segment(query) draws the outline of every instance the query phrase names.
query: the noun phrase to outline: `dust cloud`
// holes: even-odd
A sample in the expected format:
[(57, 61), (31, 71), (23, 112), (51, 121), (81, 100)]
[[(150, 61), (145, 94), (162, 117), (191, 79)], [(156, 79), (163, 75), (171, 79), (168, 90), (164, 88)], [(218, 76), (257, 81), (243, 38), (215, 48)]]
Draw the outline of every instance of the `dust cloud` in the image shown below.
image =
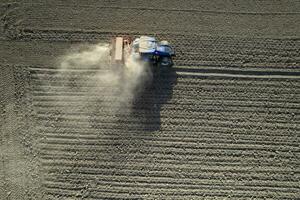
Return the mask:
[(103, 115), (113, 116), (117, 114), (126, 114), (131, 112), (133, 103), (139, 96), (146, 86), (152, 79), (152, 74), (150, 68), (146, 64), (134, 59), (132, 55), (129, 55), (124, 65), (111, 63), (111, 47), (107, 44), (94, 44), (96, 45), (81, 46), (74, 49), (59, 59), (58, 66), (58, 73), (56, 76), (63, 80), (62, 84), (60, 86), (59, 94), (63, 94), (61, 96), (57, 95), (59, 102), (70, 103), (70, 106), (62, 106), (59, 110), (60, 114), (72, 112), (82, 112), (95, 113)]

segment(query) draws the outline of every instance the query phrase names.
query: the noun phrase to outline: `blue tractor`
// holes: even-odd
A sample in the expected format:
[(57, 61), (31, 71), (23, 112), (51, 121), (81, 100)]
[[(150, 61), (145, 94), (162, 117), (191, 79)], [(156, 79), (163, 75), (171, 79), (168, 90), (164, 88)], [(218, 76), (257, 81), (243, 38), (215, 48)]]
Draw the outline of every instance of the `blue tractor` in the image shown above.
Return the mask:
[(114, 58), (115, 62), (124, 62), (129, 56), (133, 56), (134, 59), (140, 60), (150, 64), (154, 66), (158, 66), (160, 68), (168, 68), (172, 67), (174, 63), (172, 59), (175, 55), (175, 53), (173, 49), (167, 41), (157, 41), (156, 38), (147, 36), (142, 36), (133, 40), (129, 38), (121, 37), (117, 37), (115, 40), (113, 48), (114, 48)]
[(175, 53), (173, 49), (169, 44), (167, 41), (162, 41), (158, 42), (154, 37), (145, 36), (141, 36), (141, 37), (135, 39), (132, 44), (132, 53), (137, 59), (141, 58), (143, 61), (148, 62), (159, 67), (170, 67), (174, 64), (172, 59), (175, 55)]

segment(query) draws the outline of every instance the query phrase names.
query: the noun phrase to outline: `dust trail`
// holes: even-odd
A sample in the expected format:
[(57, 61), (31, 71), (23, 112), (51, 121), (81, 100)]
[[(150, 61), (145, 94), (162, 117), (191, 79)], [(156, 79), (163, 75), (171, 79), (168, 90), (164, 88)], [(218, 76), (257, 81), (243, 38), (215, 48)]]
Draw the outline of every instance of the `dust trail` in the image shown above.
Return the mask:
[(110, 60), (110, 46), (107, 44), (95, 44), (97, 45), (82, 46), (63, 56), (59, 60), (59, 67), (57, 76), (64, 80), (62, 85), (60, 87), (60, 91), (64, 94), (57, 100), (67, 103), (68, 101), (73, 105), (72, 107), (66, 106), (60, 107), (59, 112), (61, 114), (72, 112), (87, 112), (99, 115), (113, 116), (117, 114), (123, 114), (130, 113), (132, 108), (132, 104), (143, 90), (146, 84), (152, 80), (152, 73), (148, 66), (135, 60), (130, 55), (129, 57), (124, 65), (113, 65)]

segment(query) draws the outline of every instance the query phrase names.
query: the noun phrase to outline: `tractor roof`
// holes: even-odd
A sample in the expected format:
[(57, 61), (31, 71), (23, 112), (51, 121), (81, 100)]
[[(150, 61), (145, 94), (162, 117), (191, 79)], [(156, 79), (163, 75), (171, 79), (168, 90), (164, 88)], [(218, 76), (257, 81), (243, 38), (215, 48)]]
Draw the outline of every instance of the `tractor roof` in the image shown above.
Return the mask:
[(157, 44), (157, 40), (153, 37), (145, 36), (141, 36), (139, 39), (139, 52), (142, 53), (153, 53), (156, 49)]

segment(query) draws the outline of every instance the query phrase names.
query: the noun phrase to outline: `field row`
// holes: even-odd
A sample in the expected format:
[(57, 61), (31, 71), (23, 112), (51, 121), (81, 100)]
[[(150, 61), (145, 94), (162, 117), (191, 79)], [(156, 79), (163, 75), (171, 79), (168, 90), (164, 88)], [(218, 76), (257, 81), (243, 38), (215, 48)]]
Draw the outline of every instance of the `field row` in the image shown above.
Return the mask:
[[(223, 41), (227, 37), (218, 39), (213, 37), (209, 38), (205, 36), (198, 36), (194, 40), (192, 36), (182, 36), (182, 40), (175, 41), (177, 37), (181, 37), (176, 35), (166, 35), (164, 38), (171, 41), (175, 47), (177, 54), (175, 58), (175, 70), (179, 72), (194, 71), (204, 73), (213, 73), (255, 75), (292, 75), (296, 76), (299, 72), (297, 55), (295, 54), (300, 47), (297, 40), (271, 40), (265, 43), (263, 39), (251, 39), (247, 38), (248, 44), (257, 40), (258, 46), (247, 46), (247, 44), (239, 44), (242, 39), (232, 37), (233, 42), (230, 40), (221, 45), (219, 41)], [(7, 64), (20, 65), (16, 67), (28, 67), (32, 68), (31, 72), (37, 74), (53, 74), (57, 71), (50, 71), (57, 68), (59, 64), (58, 59), (67, 53), (69, 49), (75, 48), (83, 43), (87, 42), (85, 37), (79, 42), (74, 42), (72, 46), (67, 40), (61, 41), (51, 40), (49, 41), (47, 37), (36, 42), (24, 41), (13, 42), (13, 44), (4, 41), (0, 41), (3, 48), (1, 60), (3, 64)], [(108, 33), (103, 35), (99, 33), (101, 38), (96, 38), (90, 43), (109, 42), (112, 34)], [(207, 44), (198, 43), (191, 49), (185, 49), (199, 40), (203, 42), (207, 40)], [(232, 48), (236, 49), (234, 53), (227, 50), (232, 43), (239, 45)], [(83, 69), (82, 74), (88, 74), (90, 69)], [(23, 55), (12, 59), (11, 55)], [(222, 51), (223, 56), (218, 56), (218, 51)], [(70, 74), (74, 73), (65, 71), (61, 73)], [(261, 48), (261, 52), (254, 52)], [(208, 46), (201, 49), (201, 46)], [(234, 59), (230, 61), (226, 58)], [(191, 64), (195, 66), (185, 66)], [(278, 56), (273, 53), (277, 52)], [(73, 34), (78, 36), (78, 33)], [(105, 36), (106, 39), (101, 39)], [(87, 36), (90, 34), (83, 34)], [(276, 60), (279, 62), (272, 62)], [(55, 36), (60, 34), (54, 34)]]
[[(52, 184), (45, 190), (49, 197), (50, 198), (66, 198), (83, 197), (81, 198), (90, 197), (93, 199), (102, 199), (100, 198), (109, 199), (144, 199), (148, 198), (153, 199), (157, 199), (169, 197), (165, 199), (176, 199), (180, 200), (185, 199), (187, 200), (192, 199), (196, 199), (200, 197), (207, 199), (222, 199), (230, 197), (231, 198), (269, 198), (278, 197), (286, 199), (295, 199), (296, 197), (294, 190), (287, 193), (278, 192), (274, 191), (271, 192), (267, 191), (263, 191), (267, 189), (266, 188), (262, 191), (257, 191), (257, 188), (252, 188), (251, 187), (252, 191), (246, 191), (234, 189), (237, 187), (228, 187), (228, 189), (224, 189), (216, 187), (203, 186), (202, 185), (203, 189), (189, 189), (189, 190), (177, 188), (167, 191), (163, 189), (142, 189), (136, 190), (136, 188), (139, 188), (137, 184), (133, 187), (126, 187), (113, 184), (110, 188), (109, 184), (103, 186), (103, 184), (99, 184), (99, 187), (93, 188), (92, 187), (75, 189), (69, 186), (61, 187), (64, 189), (58, 188), (62, 185), (54, 186), (57, 184)], [(255, 194), (252, 192), (255, 191)]]
[[(144, 174), (139, 174), (142, 176), (156, 174), (165, 174), (165, 176), (170, 176), (169, 181), (166, 181), (167, 177), (161, 177), (161, 179), (157, 181), (154, 181), (157, 177), (153, 177), (153, 181), (151, 176), (148, 179), (148, 181), (138, 177), (139, 172), (132, 170), (120, 170), (120, 173), (114, 174), (117, 170), (116, 169), (106, 170), (99, 170), (99, 173), (95, 170), (90, 170), (86, 171), (82, 169), (75, 168), (73, 173), (69, 175), (58, 177), (48, 178), (47, 181), (56, 182), (56, 184), (65, 185), (73, 184), (75, 186), (80, 184), (75, 182), (76, 178), (74, 177), (78, 174), (81, 174), (81, 177), (87, 182), (92, 178), (93, 174), (99, 174), (103, 173), (103, 176), (96, 176), (100, 184), (115, 184), (119, 183), (121, 185), (129, 187), (132, 186), (132, 183), (138, 183), (144, 186), (140, 188), (145, 190), (147, 186), (152, 188), (161, 189), (174, 189), (180, 187), (186, 189), (197, 189), (201, 190), (204, 186), (212, 188), (216, 187), (220, 188), (226, 188), (223, 182), (228, 182), (228, 186), (230, 187), (230, 183), (234, 180), (229, 178), (225, 181), (220, 180), (216, 172), (215, 177), (211, 176), (205, 176), (205, 173), (194, 173), (194, 177), (190, 176), (195, 180), (188, 182), (188, 179), (184, 182), (176, 183), (176, 175), (184, 177), (184, 174), (174, 173), (172, 177), (168, 171), (161, 171), (161, 173), (157, 170), (158, 171), (150, 171)], [(250, 176), (248, 179), (243, 179), (244, 177), (235, 183), (240, 186), (240, 190), (251, 191), (254, 187), (258, 188), (259, 186), (263, 191), (267, 188), (274, 191), (289, 192), (293, 192), (297, 191), (298, 187), (296, 186), (296, 182), (289, 182), (270, 180), (272, 181), (256, 180)], [(125, 177), (127, 173), (136, 175), (136, 177), (131, 181), (125, 178), (117, 178), (120, 177)], [(110, 180), (108, 179), (114, 175), (114, 177)], [(223, 176), (223, 173), (220, 173), (219, 176)], [(200, 181), (196, 182), (197, 177)], [(245, 180), (248, 182), (245, 186)], [(105, 171), (111, 171), (108, 173)], [(232, 174), (228, 174), (229, 177)]]
[[(154, 89), (160, 90), (176, 88), (182, 89), (183, 88), (191, 90), (196, 89), (210, 89), (208, 88), (230, 89), (237, 88), (236, 92), (242, 88), (250, 88), (246, 91), (258, 92), (271, 89), (280, 91), (284, 89), (288, 90), (294, 93), (298, 93), (300, 84), (299, 79), (282, 79), (284, 80), (274, 79), (270, 78), (265, 80), (261, 79), (255, 80), (250, 80), (241, 78), (233, 77), (230, 78), (221, 76), (217, 77), (203, 76), (201, 80), (197, 80), (195, 76), (187, 77), (185, 78), (182, 76), (177, 78), (163, 79), (154, 78), (151, 85), (147, 88), (151, 89), (156, 88)], [(59, 80), (52, 79), (34, 80), (30, 81), (35, 84), (33, 87), (36, 93), (41, 93), (47, 94), (51, 97), (51, 93), (57, 92), (57, 95), (62, 94), (72, 94), (78, 93), (78, 95), (83, 95), (89, 91), (96, 88), (103, 89), (107, 88), (112, 89), (117, 86), (106, 82), (96, 78), (90, 78), (82, 77), (78, 75), (74, 75), (75, 76), (72, 80), (71, 76), (68, 76)], [(187, 80), (191, 80), (190, 82)]]
[(262, 2), (261, 1), (245, 2), (240, 0), (238, 3), (226, 2), (220, 2), (217, 0), (205, 0), (200, 2), (197, 0), (190, 0), (188, 4), (182, 4), (181, 0), (164, 0), (166, 1), (154, 0), (146, 3), (142, 0), (131, 0), (126, 2), (110, 1), (101, 1), (100, 5), (98, 1), (92, 0), (87, 0), (83, 2), (79, 2), (75, 5), (73, 0), (55, 1), (49, 1), (45, 2), (42, 0), (26, 0), (22, 2), (25, 4), (47, 7), (46, 6), (53, 8), (58, 7), (68, 7), (78, 9), (82, 7), (85, 8), (91, 8), (91, 7), (99, 9), (104, 8), (134, 9), (141, 9), (170, 10), (193, 11), (209, 11), (230, 12), (252, 13), (271, 14), (287, 14), (291, 13), (298, 12), (297, 8), (294, 7), (295, 3), (286, 4), (282, 2), (274, 2), (269, 0)]
[[(206, 115), (193, 114), (187, 115), (181, 115), (174, 117), (167, 117), (171, 114), (168, 112), (159, 113), (159, 111), (148, 113), (142, 111), (138, 111), (134, 110), (134, 116), (117, 115), (113, 113), (106, 117), (102, 116), (89, 114), (90, 115), (78, 115), (52, 114), (41, 115), (39, 114), (37, 118), (42, 122), (46, 123), (47, 120), (52, 120), (56, 122), (55, 125), (65, 126), (70, 125), (77, 123), (82, 126), (86, 128), (86, 123), (106, 125), (108, 126), (120, 123), (126, 123), (128, 127), (132, 126), (136, 123), (141, 123), (144, 125), (150, 125), (155, 123), (162, 122), (167, 125), (172, 126), (183, 126), (190, 125), (191, 129), (196, 126), (203, 128), (200, 124), (205, 123), (206, 126), (226, 127), (233, 127), (235, 124), (235, 128), (244, 128), (249, 129), (250, 127), (254, 130), (270, 130), (271, 133), (275, 129), (282, 131), (296, 131), (298, 127), (294, 124), (299, 121), (299, 117), (294, 117), (294, 118), (285, 116), (266, 119), (269, 116), (259, 115), (255, 115), (256, 119), (248, 119), (249, 115), (243, 113), (241, 114), (237, 113), (236, 115), (231, 114), (229, 115), (212, 115), (214, 114)], [(144, 122), (141, 118), (146, 118)], [(106, 112), (101, 111), (102, 114)], [(198, 119), (192, 119), (196, 117)], [(59, 110), (56, 112), (60, 112)], [(298, 129), (299, 132), (299, 126)]]
[[(105, 169), (115, 169), (122, 168), (128, 170), (133, 169), (136, 171), (151, 165), (151, 160), (154, 164), (155, 171), (166, 168), (179, 170), (178, 169), (189, 171), (200, 172), (204, 174), (211, 174), (227, 172), (231, 174), (241, 174), (243, 177), (248, 175), (257, 177), (261, 176), (261, 180), (267, 180), (271, 177), (265, 176), (267, 175), (272, 176), (278, 180), (289, 182), (289, 181), (294, 182), (297, 178), (294, 173), (299, 173), (295, 167), (297, 162), (295, 158), (291, 156), (279, 156), (275, 153), (269, 152), (264, 152), (264, 154), (260, 154), (259, 151), (232, 151), (229, 153), (218, 151), (211, 149), (204, 149), (199, 155), (193, 154), (189, 155), (181, 153), (176, 154), (169, 152), (164, 153), (153, 150), (149, 151), (149, 146), (142, 148), (130, 149), (123, 145), (124, 150), (120, 151), (120, 147), (103, 149), (101, 152), (97, 147), (95, 151), (91, 149), (84, 151), (82, 148), (76, 151), (70, 149), (62, 151), (58, 148), (46, 148), (41, 151), (41, 165), (50, 170), (52, 168), (57, 169), (59, 165), (63, 165), (68, 168), (72, 167), (76, 168), (84, 168), (88, 171), (90, 169), (95, 171)], [(281, 162), (287, 162), (290, 166), (282, 168)], [(263, 165), (260, 161), (261, 159), (266, 160)]]
[[(226, 73), (222, 70), (211, 73), (210, 71), (204, 72), (201, 70), (204, 68), (198, 67), (200, 68), (189, 69), (181, 68), (180, 70), (176, 68), (172, 71), (163, 73), (160, 75), (155, 75), (153, 78), (152, 85), (158, 89), (165, 88), (176, 85), (180, 85), (177, 87), (199, 88), (203, 86), (216, 86), (224, 88), (242, 87), (250, 87), (253, 91), (255, 87), (257, 91), (267, 88), (272, 88), (276, 89), (289, 88), (297, 91), (298, 89), (300, 77), (298, 72), (285, 72), (275, 71), (271, 72), (265, 71), (258, 71), (256, 72), (248, 71), (226, 70)], [(102, 70), (93, 70), (91, 71), (87, 70), (69, 71), (51, 70), (51, 72), (45, 72), (41, 73), (39, 69), (36, 72), (32, 71), (30, 76), (35, 88), (36, 89), (45, 87), (62, 88), (69, 86), (67, 92), (72, 90), (72, 84), (78, 87), (74, 87), (74, 90), (82, 88), (95, 87), (113, 87), (108, 83), (107, 83), (97, 76), (102, 74)], [(230, 75), (243, 75), (246, 77), (235, 77)], [(190, 75), (185, 75), (181, 73), (187, 71)], [(265, 79), (264, 74), (269, 77)], [(280, 79), (276, 77), (281, 76), (283, 77)], [(200, 72), (201, 76), (197, 76)], [(210, 75), (214, 73), (214, 76)], [(79, 89), (78, 92), (82, 92)]]
[[(176, 65), (186, 65), (199, 66), (201, 65), (216, 66), (239, 68), (265, 68), (282, 69), (297, 70), (297, 68), (299, 61), (297, 57), (297, 50), (300, 46), (299, 40), (281, 40), (257, 38), (239, 38), (227, 36), (184, 35), (180, 34), (172, 33), (165, 34), (161, 33), (157, 33), (156, 36), (161, 39), (165, 39), (171, 42), (177, 53), (175, 60)], [(41, 31), (33, 31), (33, 33), (29, 33), (25, 31), (23, 36), (19, 36), (21, 40), (35, 40), (58, 41), (80, 41), (84, 42), (89, 41), (94, 42), (98, 41), (109, 42), (111, 38), (117, 35), (127, 35), (130, 33), (114, 32), (110, 32), (106, 33), (98, 32), (93, 33), (76, 31), (61, 31), (62, 33), (49, 30)], [(132, 33), (132, 35), (142, 35), (147, 33)]]
[[(249, 154), (252, 151), (262, 151), (272, 153), (276, 152), (278, 158), (287, 156), (289, 158), (294, 155), (290, 152), (295, 152), (299, 149), (296, 143), (295, 144), (296, 140), (289, 143), (285, 142), (280, 143), (281, 142), (266, 142), (246, 140), (240, 140), (238, 137), (237, 140), (231, 139), (217, 138), (204, 138), (199, 140), (191, 141), (177, 141), (167, 140), (168, 138), (153, 140), (149, 137), (147, 140), (147, 146), (151, 147), (151, 150), (155, 151), (161, 148), (171, 149), (173, 152), (177, 151), (185, 150), (185, 153), (192, 152), (191, 155), (199, 154), (203, 153), (202, 150), (206, 150), (210, 149), (213, 150), (242, 151), (249, 150)], [(82, 149), (85, 147), (94, 147), (94, 150), (99, 150), (107, 148), (111, 145), (112, 141), (116, 145), (122, 145), (123, 141), (114, 137), (106, 139), (102, 138), (90, 139), (85, 139), (81, 140), (75, 137), (74, 139), (64, 138), (58, 136), (57, 138), (49, 137), (44, 140), (41, 144), (45, 149), (58, 148), (56, 149), (65, 148), (65, 152), (71, 149), (78, 148), (78, 150)], [(278, 148), (279, 143), (285, 147)], [(132, 148), (133, 152), (136, 149)], [(197, 133), (201, 135), (201, 132)], [(171, 134), (170, 138), (173, 136)], [(136, 138), (138, 142), (138, 138)], [(144, 141), (140, 140), (142, 142)]]
[[(181, 86), (176, 86), (172, 88), (156, 88), (151, 91), (144, 92), (143, 94), (145, 97), (154, 98), (158, 98), (173, 94), (177, 101), (176, 97), (182, 97), (186, 96), (185, 99), (193, 96), (195, 97), (196, 100), (200, 100), (200, 97), (206, 99), (210, 99), (210, 95), (215, 95), (216, 99), (219, 97), (223, 96), (224, 99), (229, 98), (235, 96), (236, 100), (239, 100), (239, 95), (243, 100), (243, 96), (244, 97), (251, 94), (258, 98), (263, 98), (269, 95), (269, 99), (271, 102), (273, 98), (279, 101), (279, 97), (285, 99), (289, 102), (297, 101), (299, 98), (298, 88), (286, 88), (285, 90), (282, 88), (260, 88), (250, 87), (248, 90), (246, 86), (239, 87), (229, 86), (225, 87), (211, 86), (204, 86), (206, 85), (197, 87), (187, 86), (179, 87)], [(122, 88), (106, 87), (84, 87), (72, 88), (77, 84), (71, 84), (66, 86), (60, 87), (39, 87), (39, 90), (35, 92), (36, 98), (42, 101), (49, 96), (49, 101), (56, 99), (67, 99), (72, 100), (72, 97), (76, 102), (76, 96), (79, 102), (80, 100), (80, 95), (82, 98), (91, 96), (91, 100), (99, 94), (101, 94), (98, 98), (103, 100), (106, 98), (107, 100), (112, 99), (119, 93)], [(71, 88), (69, 91), (65, 92), (66, 88), (70, 88)], [(74, 93), (77, 89), (79, 92), (74, 95)], [(194, 96), (198, 93), (199, 97)], [(183, 94), (179, 92), (184, 91)], [(51, 90), (48, 92), (47, 90)], [(111, 91), (107, 90), (111, 89)]]
[[(190, 142), (194, 143), (199, 142), (209, 144), (214, 144), (214, 140), (218, 142), (221, 141), (234, 144), (253, 143), (259, 145), (287, 145), (292, 148), (297, 147), (298, 138), (296, 132), (292, 131), (288, 133), (281, 130), (272, 130), (274, 131), (264, 130), (244, 129), (225, 127), (216, 127), (211, 125), (201, 126), (202, 129), (191, 129), (189, 135), (184, 135), (184, 129), (173, 130), (171, 126), (167, 128), (163, 127), (161, 130), (163, 133), (156, 132), (152, 133), (145, 133), (148, 131), (141, 131), (137, 129), (128, 130), (125, 128), (117, 127), (113, 125), (105, 127), (105, 123), (101, 128), (94, 127), (83, 127), (79, 128), (75, 127), (64, 127), (46, 126), (38, 128), (42, 137), (50, 140), (54, 138), (65, 140), (81, 140), (83, 143), (92, 139), (119, 141), (120, 142), (127, 137), (130, 139), (134, 139), (137, 141), (155, 141), (157, 140), (163, 142), (176, 142), (180, 141), (187, 144)], [(202, 138), (198, 138), (200, 134)], [(278, 150), (280, 150), (280, 146), (278, 146)], [(99, 123), (100, 127), (103, 124)]]
[[(267, 134), (263, 134), (262, 135), (263, 131), (256, 132), (249, 130), (243, 130), (239, 131), (236, 129), (231, 131), (231, 132), (225, 129), (212, 130), (207, 128), (206, 130), (199, 130), (195, 132), (191, 131), (188, 136), (183, 136), (183, 132), (179, 131), (175, 133), (171, 131), (164, 131), (164, 134), (157, 138), (153, 134), (149, 135), (141, 133), (137, 131), (130, 131), (126, 133), (120, 129), (115, 132), (114, 133), (115, 129), (106, 129), (108, 130), (100, 129), (98, 130), (94, 128), (86, 129), (82, 129), (75, 132), (73, 128), (68, 128), (56, 130), (49, 128), (44, 127), (44, 128), (39, 129), (43, 134), (44, 137), (50, 140), (58, 139), (62, 141), (72, 141), (76, 142), (81, 141), (85, 142), (97, 140), (104, 141), (112, 140), (121, 142), (126, 135), (127, 135), (141, 141), (148, 140), (146, 141), (154, 142), (158, 141), (163, 142), (172, 142), (180, 144), (186, 143), (213, 143), (214, 140), (222, 143), (243, 144), (254, 143), (258, 145), (289, 145), (292, 147), (297, 147), (297, 139), (296, 134), (292, 135), (275, 135), (270, 132)], [(197, 137), (201, 133), (201, 138)], [(99, 130), (101, 133), (101, 135), (99, 135)]]
[[(293, 59), (297, 56), (296, 51), (300, 44), (293, 41), (274, 41), (270, 40), (270, 42), (266, 44), (261, 43), (259, 46), (259, 51), (257, 46), (251, 48), (251, 39), (244, 44), (239, 39), (231, 38), (226, 43), (226, 38), (213, 37), (211, 38), (200, 36), (193, 38), (186, 35), (183, 36), (179, 35), (173, 35), (169, 34), (165, 36), (161, 36), (161, 38), (169, 40), (174, 46), (177, 52), (177, 56), (175, 60), (176, 65), (194, 65), (192, 66), (206, 65), (247, 67), (268, 68), (283, 68), (292, 69), (297, 67), (297, 62)], [(275, 43), (275, 48), (270, 48)], [(276, 51), (276, 56), (272, 53)]]
[[(201, 94), (194, 92), (194, 95), (181, 95), (175, 91), (172, 95), (172, 100), (170, 96), (161, 94), (153, 94), (149, 93), (133, 100), (132, 101), (130, 96), (126, 100), (124, 95), (121, 100), (109, 93), (106, 93), (110, 96), (104, 97), (92, 97), (84, 96), (80, 98), (80, 96), (49, 96), (33, 97), (37, 101), (33, 104), (42, 108), (52, 108), (56, 107), (62, 110), (68, 107), (76, 110), (76, 106), (89, 107), (92, 105), (99, 106), (104, 105), (111, 110), (114, 106), (118, 109), (124, 108), (126, 110), (132, 106), (127, 104), (132, 102), (134, 107), (142, 109), (147, 108), (147, 104), (151, 105), (156, 104), (165, 108), (163, 109), (186, 110), (192, 111), (192, 108), (198, 111), (203, 110), (208, 110), (212, 109), (224, 111), (230, 109), (233, 111), (239, 110), (250, 111), (250, 109), (258, 110), (281, 111), (279, 110), (293, 111), (294, 113), (298, 113), (299, 106), (296, 100), (284, 102), (284, 98), (282, 96), (276, 101), (277, 99), (270, 98), (269, 103), (267, 100), (241, 100), (238, 98), (233, 98), (230, 96), (221, 95), (226, 92), (220, 93), (211, 93), (205, 92)], [(214, 95), (218, 97), (215, 101), (212, 95)], [(199, 95), (199, 97), (192, 99), (195, 95)], [(296, 97), (296, 95), (290, 95), (291, 98)], [(176, 104), (180, 105), (180, 108), (175, 105)], [(185, 100), (181, 98), (185, 96)]]
[[(129, 111), (132, 109), (141, 111), (154, 106), (154, 104), (159, 108), (165, 111), (168, 110), (171, 112), (174, 111), (182, 111), (186, 110), (190, 114), (196, 111), (207, 110), (205, 111), (209, 112), (209, 110), (222, 111), (224, 112), (230, 110), (231, 108), (233, 113), (238, 112), (238, 111), (248, 113), (252, 110), (257, 112), (260, 111), (264, 114), (264, 111), (273, 112), (284, 112), (285, 110), (289, 112), (294, 112), (290, 115), (297, 115), (298, 113), (299, 105), (296, 103), (289, 103), (273, 102), (267, 103), (263, 101), (257, 101), (225, 100), (227, 99), (213, 101), (213, 99), (189, 100), (176, 101), (176, 96), (174, 101), (172, 100), (163, 99), (162, 97), (158, 97), (153, 99), (146, 99), (135, 101), (132, 106), (130, 98), (128, 100), (113, 98), (95, 98), (94, 100), (87, 98), (82, 98), (80, 101), (77, 96), (75, 101), (70, 98), (52, 98), (52, 101), (39, 101), (33, 105), (41, 107), (41, 114), (46, 108), (50, 108), (49, 113), (57, 107), (57, 111), (62, 111), (61, 114), (70, 114), (78, 112), (84, 115), (83, 110), (80, 110), (80, 108), (85, 108), (89, 113), (91, 108), (99, 106), (98, 111), (106, 111), (108, 112), (114, 108)], [(174, 104), (180, 105), (181, 108), (176, 109), (176, 107)], [(193, 112), (192, 108), (196, 109)], [(79, 105), (78, 109), (75, 108)]]
[[(59, 1), (50, 3), (23, 2), (19, 7), (27, 11), (16, 21), (20, 20), (19, 29), (42, 29), (47, 30), (56, 29), (79, 30), (132, 31), (142, 31), (151, 33), (162, 32), (175, 32), (179, 33), (194, 32), (205, 34), (215, 33), (217, 35), (238, 35), (282, 37), (284, 36), (297, 35), (297, 20), (299, 15), (299, 11), (284, 11), (284, 5), (274, 5), (278, 11), (266, 11), (271, 6), (267, 3), (261, 3), (257, 2), (253, 4), (250, 3), (246, 6), (236, 6), (230, 3), (209, 3), (205, 6), (204, 2), (194, 2), (189, 5), (176, 4), (167, 2), (153, 3), (147, 4), (141, 2), (132, 4), (134, 2), (115, 4), (102, 3), (97, 5), (95, 1), (76, 4)], [(255, 4), (261, 4), (266, 9), (261, 9), (261, 7)], [(284, 26), (286, 22), (293, 23), (288, 26)], [(239, 9), (230, 9), (232, 8), (239, 7)], [(193, 8), (192, 5), (198, 5)], [(215, 7), (219, 7), (218, 11)], [(76, 15), (73, 13), (81, 13)], [(239, 3), (242, 5), (246, 3)]]
[[(202, 153), (198, 155), (193, 154), (189, 155), (176, 152), (177, 154), (169, 152), (163, 153), (154, 150), (150, 151), (148, 150), (150, 147), (131, 149), (123, 145), (115, 148), (105, 149), (101, 151), (97, 149), (84, 151), (83, 149), (73, 150), (64, 150), (62, 151), (58, 148), (46, 148), (41, 151), (41, 165), (49, 170), (56, 169), (60, 166), (68, 168), (83, 168), (87, 171), (92, 170), (96, 172), (109, 169), (122, 169), (138, 171), (144, 173), (142, 169), (151, 166), (157, 171), (168, 168), (170, 172), (179, 170), (186, 171), (203, 172), (203, 174), (210, 174), (225, 173), (238, 175), (239, 174), (243, 177), (248, 175), (257, 177), (261, 175), (261, 180), (267, 180), (271, 178), (287, 182), (296, 182), (298, 177), (294, 175), (300, 171), (296, 169), (297, 160), (291, 156), (280, 156), (271, 152), (264, 152), (264, 155), (259, 153), (259, 151), (231, 151), (231, 153), (224, 153), (211, 149), (203, 149)], [(286, 163), (291, 166), (282, 168), (282, 162)], [(263, 165), (260, 160), (265, 160)], [(123, 151), (119, 150), (123, 147)]]
[[(286, 74), (280, 75), (274, 74), (264, 75), (254, 75), (221, 73), (207, 73), (191, 72), (183, 73), (174, 71), (167, 76), (169, 74), (163, 74), (155, 76), (148, 76), (149, 79), (152, 79), (151, 85), (145, 85), (156, 87), (157, 89), (166, 88), (173, 86), (179, 83), (180, 87), (189, 87), (194, 88), (204, 86), (217, 86), (225, 88), (226, 87), (242, 86), (246, 87), (261, 89), (259, 87), (279, 89), (287, 87), (297, 90), (300, 83), (300, 79), (297, 73), (293, 74)], [(106, 88), (113, 88), (117, 84), (111, 84), (103, 79), (101, 77), (101, 73), (94, 75), (90, 74), (74, 73), (65, 74), (60, 73), (53, 75), (47, 75), (43, 74), (41, 75), (31, 74), (32, 79), (31, 80), (35, 85), (35, 89), (51, 87), (58, 88), (69, 87), (69, 90), (73, 90), (71, 86), (78, 86), (73, 88), (74, 89), (93, 87)], [(105, 76), (107, 73), (103, 73)]]
[[(252, 130), (252, 133), (259, 131), (260, 133), (269, 132), (270, 136), (280, 136), (289, 135), (293, 138), (295, 138), (295, 133), (299, 132), (299, 128), (294, 124), (278, 123), (274, 124), (270, 123), (265, 124), (261, 122), (247, 122), (249, 121), (241, 122), (235, 122), (232, 120), (225, 121), (224, 119), (212, 119), (210, 120), (200, 119), (196, 121), (185, 119), (171, 119), (160, 118), (159, 114), (156, 119), (147, 118), (145, 119), (133, 118), (133, 120), (128, 120), (128, 119), (109, 121), (100, 120), (92, 119), (94, 118), (78, 121), (80, 120), (71, 120), (71, 119), (59, 122), (56, 122), (61, 119), (58, 117), (54, 118), (42, 118), (40, 123), (46, 127), (60, 128), (67, 129), (68, 127), (72, 127), (80, 129), (85, 129), (91, 127), (98, 128), (99, 130), (108, 129), (108, 130), (113, 129), (117, 131), (121, 129), (127, 130), (146, 131), (151, 131), (151, 128), (157, 127), (159, 130), (163, 131), (167, 130), (172, 131), (182, 131), (186, 129), (190, 130), (195, 135), (201, 133), (201, 131), (208, 131), (215, 128), (218, 129), (232, 129), (232, 134), (236, 131), (246, 134), (243, 130)], [(298, 122), (296, 119), (294, 123)], [(52, 122), (47, 120), (52, 120)]]

